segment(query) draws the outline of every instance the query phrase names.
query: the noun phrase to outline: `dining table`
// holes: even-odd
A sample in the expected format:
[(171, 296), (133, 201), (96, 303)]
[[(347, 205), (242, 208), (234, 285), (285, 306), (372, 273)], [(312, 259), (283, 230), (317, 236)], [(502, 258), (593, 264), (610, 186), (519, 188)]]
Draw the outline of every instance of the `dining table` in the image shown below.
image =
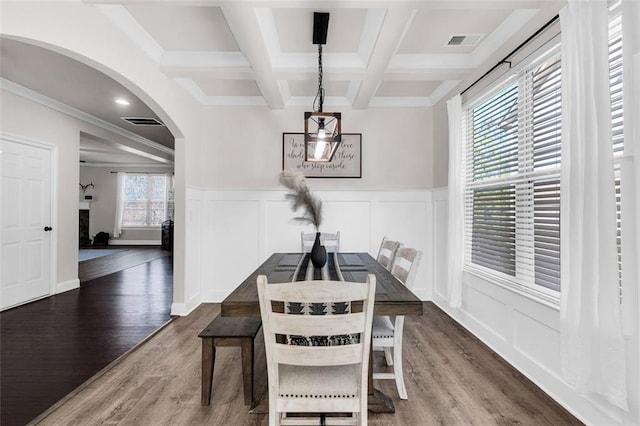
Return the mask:
[[(326, 264), (321, 268), (315, 268), (309, 258), (309, 253), (274, 253), (229, 294), (221, 303), (221, 317), (260, 317), (260, 309), (256, 284), (258, 275), (265, 275), (269, 283), (280, 283), (307, 280), (335, 280), (357, 282), (365, 282), (368, 274), (374, 274), (376, 278), (376, 289), (374, 309), (374, 315), (423, 315), (423, 305), (421, 300), (389, 271), (367, 252), (336, 252), (328, 254)], [(395, 412), (394, 404), (390, 397), (374, 387), (372, 359), (370, 355), (368, 379), (368, 409), (375, 413)]]

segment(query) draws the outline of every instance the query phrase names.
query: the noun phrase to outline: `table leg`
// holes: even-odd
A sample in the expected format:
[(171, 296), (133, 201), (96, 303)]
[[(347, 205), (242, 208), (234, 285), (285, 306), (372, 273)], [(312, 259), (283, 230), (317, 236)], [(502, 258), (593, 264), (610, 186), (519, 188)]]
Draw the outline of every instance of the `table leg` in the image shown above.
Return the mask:
[(368, 410), (374, 413), (395, 413), (395, 408), (392, 399), (377, 389), (374, 388), (373, 377), (373, 346), (370, 346), (368, 378)]
[(215, 353), (213, 338), (202, 338), (202, 355), (201, 378), (201, 405), (206, 406), (210, 405), (212, 385), (213, 372)]
[(253, 405), (253, 399), (254, 365), (254, 342), (253, 338), (242, 338), (241, 341), (242, 374), (243, 378), (243, 383), (244, 401), (245, 405)]

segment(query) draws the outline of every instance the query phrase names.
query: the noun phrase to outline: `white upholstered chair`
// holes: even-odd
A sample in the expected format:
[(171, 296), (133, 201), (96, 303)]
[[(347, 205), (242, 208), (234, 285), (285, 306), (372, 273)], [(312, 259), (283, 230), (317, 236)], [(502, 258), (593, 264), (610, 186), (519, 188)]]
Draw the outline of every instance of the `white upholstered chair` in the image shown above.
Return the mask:
[[(257, 278), (258, 290), (264, 335), (268, 374), (269, 406), (269, 425), (292, 424), (320, 424), (317, 418), (301, 417), (295, 413), (317, 414), (332, 413), (351, 413), (350, 417), (326, 417), (329, 425), (332, 420), (340, 424), (354, 424), (363, 426), (367, 424), (367, 378), (376, 282), (374, 275), (368, 275), (366, 284), (340, 281), (307, 281), (279, 284), (268, 284), (266, 276), (262, 275)], [(283, 304), (273, 306), (272, 301), (288, 303), (324, 303), (329, 304), (362, 301), (362, 312), (322, 315), (301, 315), (293, 321), (290, 314), (281, 313)], [(334, 336), (358, 334), (360, 338), (351, 344), (330, 346), (304, 346), (287, 344), (284, 335), (315, 336)]]
[[(395, 379), (398, 394), (401, 399), (408, 399), (403, 374), (402, 351), (403, 328), (404, 324), (404, 316), (395, 316), (395, 318), (387, 316), (375, 316), (373, 321), (372, 342), (373, 350), (377, 351), (384, 350), (386, 363), (390, 366), (393, 365), (393, 373), (373, 372), (373, 379)], [(407, 287), (411, 289), (415, 280), (416, 273), (422, 255), (421, 251), (410, 248), (399, 247), (396, 251), (392, 268), (391, 273)]]
[(383, 237), (379, 250), (377, 257), (378, 262), (382, 264), (387, 270), (390, 270), (393, 264), (393, 260), (397, 249), (403, 245), (397, 241), (390, 240), (385, 237)]
[[(340, 232), (338, 231), (335, 233), (321, 233), (320, 240), (322, 245), (324, 245), (327, 252), (340, 252)], [(301, 232), (301, 251), (304, 253), (310, 252), (315, 240), (316, 233), (309, 233)]]

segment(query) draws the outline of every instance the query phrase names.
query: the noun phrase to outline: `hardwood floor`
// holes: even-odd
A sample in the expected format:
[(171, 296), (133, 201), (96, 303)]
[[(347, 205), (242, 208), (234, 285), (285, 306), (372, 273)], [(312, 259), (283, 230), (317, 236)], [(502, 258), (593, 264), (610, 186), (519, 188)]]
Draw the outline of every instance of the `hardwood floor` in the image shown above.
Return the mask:
[[(84, 261), (79, 263), (78, 272), (78, 277), (81, 283), (135, 266), (162, 257), (171, 255), (171, 253), (156, 246), (134, 247), (128, 246), (125, 251), (117, 253), (107, 256)], [(122, 248), (118, 246), (112, 246), (115, 248)]]
[(172, 257), (158, 248), (146, 250), (130, 250), (102, 258), (83, 262), (80, 266), (95, 275), (108, 273), (100, 278), (82, 281), (80, 288), (34, 302), (0, 313), (1, 352), (0, 375), (0, 423), (4, 426), (23, 425), (32, 420), (157, 330), (169, 321), (173, 292)]
[[(218, 348), (214, 374), (211, 406), (200, 406), (200, 339), (196, 336), (220, 310), (219, 304), (204, 304), (187, 317), (177, 318), (106, 373), (91, 383), (41, 421), (42, 425), (116, 424), (121, 425), (267, 425), (267, 415), (263, 412), (252, 414), (243, 402), (240, 355), (240, 348)], [(369, 414), (369, 425), (569, 425), (581, 423), (492, 351), (431, 303), (424, 303), (425, 314), (420, 317), (407, 317), (405, 324), (405, 377), (409, 399), (404, 401), (398, 399), (393, 380), (376, 381), (376, 386), (393, 398), (396, 408), (396, 414)], [(264, 402), (267, 381), (262, 332), (256, 340), (256, 397)], [(382, 353), (375, 353), (376, 366), (382, 364)]]

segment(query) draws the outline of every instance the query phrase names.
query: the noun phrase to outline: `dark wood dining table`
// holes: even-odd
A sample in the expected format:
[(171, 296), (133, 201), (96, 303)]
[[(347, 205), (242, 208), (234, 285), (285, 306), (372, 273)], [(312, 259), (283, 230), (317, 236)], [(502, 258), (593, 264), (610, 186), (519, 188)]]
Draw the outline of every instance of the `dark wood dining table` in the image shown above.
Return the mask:
[[(258, 275), (265, 275), (270, 283), (292, 282), (307, 279), (327, 279), (360, 282), (365, 282), (368, 274), (376, 274), (376, 291), (374, 315), (422, 315), (423, 311), (422, 301), (407, 288), (374, 258), (367, 252), (358, 253), (329, 253), (327, 265), (320, 270), (314, 269), (302, 253), (274, 253), (236, 288), (221, 304), (221, 315), (231, 317), (235, 316), (244, 317), (260, 316), (260, 310), (256, 283)], [(372, 362), (370, 358), (368, 392), (368, 407), (371, 412), (396, 412), (391, 398), (373, 387)]]

